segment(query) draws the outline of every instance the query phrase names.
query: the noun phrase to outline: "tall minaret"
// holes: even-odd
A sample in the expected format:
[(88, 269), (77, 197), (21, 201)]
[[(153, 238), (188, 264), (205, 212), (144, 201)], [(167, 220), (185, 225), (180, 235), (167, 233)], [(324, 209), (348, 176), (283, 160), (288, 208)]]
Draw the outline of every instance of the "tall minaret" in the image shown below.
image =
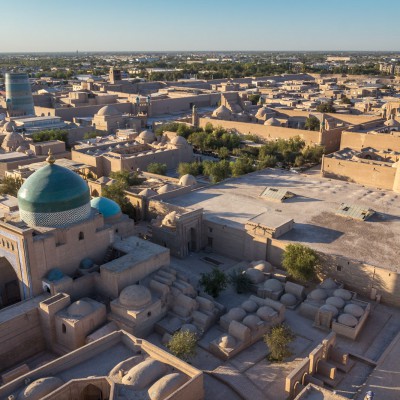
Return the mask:
[(199, 117), (196, 106), (194, 105), (193, 104), (192, 111), (192, 125), (196, 128), (200, 127), (199, 126)]

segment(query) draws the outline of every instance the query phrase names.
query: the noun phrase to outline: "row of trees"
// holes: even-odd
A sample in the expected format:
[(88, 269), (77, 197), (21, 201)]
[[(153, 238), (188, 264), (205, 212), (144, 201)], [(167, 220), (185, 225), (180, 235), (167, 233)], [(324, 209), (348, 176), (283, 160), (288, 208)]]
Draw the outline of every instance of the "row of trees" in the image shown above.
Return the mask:
[(41, 142), (53, 140), (58, 140), (62, 141), (67, 142), (68, 138), (68, 131), (64, 129), (51, 129), (49, 130), (44, 130), (32, 134), (32, 138), (34, 142)]

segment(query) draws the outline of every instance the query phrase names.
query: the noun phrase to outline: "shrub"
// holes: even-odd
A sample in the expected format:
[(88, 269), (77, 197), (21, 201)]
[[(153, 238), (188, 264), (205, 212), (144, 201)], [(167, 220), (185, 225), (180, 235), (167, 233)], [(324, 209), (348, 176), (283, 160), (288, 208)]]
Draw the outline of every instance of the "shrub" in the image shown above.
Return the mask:
[(171, 352), (175, 356), (185, 361), (187, 361), (191, 358), (195, 356), (196, 350), (197, 337), (195, 333), (185, 330), (184, 331), (180, 330), (173, 334), (171, 339), (167, 345), (167, 347)]
[(286, 248), (283, 255), (282, 265), (283, 265), (293, 279), (304, 282), (314, 279), (316, 275), (316, 269), (318, 265), (319, 261), (318, 255), (315, 251), (311, 249), (306, 246), (299, 244), (289, 244)]
[(220, 292), (226, 289), (228, 283), (228, 279), (224, 272), (215, 267), (210, 273), (202, 273), (199, 283), (203, 288), (205, 292), (209, 294), (215, 298), (220, 294)]
[(147, 172), (160, 175), (166, 175), (167, 170), (167, 166), (166, 164), (158, 163), (150, 163), (147, 167)]
[(244, 275), (243, 270), (239, 269), (236, 269), (229, 274), (229, 281), (235, 289), (238, 294), (245, 293), (249, 291), (250, 289), (251, 281), (249, 277), (245, 274)]
[(289, 344), (293, 341), (295, 337), (293, 333), (289, 327), (284, 324), (278, 324), (280, 325), (273, 326), (265, 336), (264, 334), (264, 341), (267, 345), (270, 351), (270, 353), (268, 357), (269, 361), (276, 362), (280, 362), (291, 355), (291, 352), (289, 348)]

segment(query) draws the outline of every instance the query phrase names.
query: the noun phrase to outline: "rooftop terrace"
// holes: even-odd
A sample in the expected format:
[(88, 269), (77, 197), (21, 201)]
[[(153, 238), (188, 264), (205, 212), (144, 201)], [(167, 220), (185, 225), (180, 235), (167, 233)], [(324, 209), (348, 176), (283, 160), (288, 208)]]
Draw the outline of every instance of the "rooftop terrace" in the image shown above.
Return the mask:
[[(227, 180), (217, 185), (200, 189), (170, 200), (171, 204), (198, 209), (203, 208), (207, 219), (217, 221), (242, 230), (247, 221), (262, 213), (268, 212), (274, 215), (278, 214), (289, 219), (293, 218), (295, 222), (294, 228), (279, 239), (302, 243), (325, 253), (342, 256), (393, 270), (400, 269), (400, 261), (398, 255), (398, 249), (400, 242), (400, 195), (390, 191), (368, 188), (357, 184), (321, 178), (319, 170), (313, 169), (304, 174), (272, 169), (267, 169), (233, 179)], [(373, 209), (376, 213), (366, 221), (334, 215), (342, 203), (351, 204), (364, 209)], [(259, 196), (266, 187), (280, 188), (295, 193), (297, 196), (282, 203), (278, 203)]]

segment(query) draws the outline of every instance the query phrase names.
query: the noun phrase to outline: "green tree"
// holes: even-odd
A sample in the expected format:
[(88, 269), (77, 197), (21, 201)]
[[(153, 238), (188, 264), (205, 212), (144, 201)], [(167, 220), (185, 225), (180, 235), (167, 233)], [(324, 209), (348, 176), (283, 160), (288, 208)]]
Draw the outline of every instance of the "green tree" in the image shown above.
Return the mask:
[(251, 101), (253, 105), (259, 104), (258, 103), (260, 99), (260, 95), (256, 94), (252, 94), (248, 96), (248, 100)]
[(228, 278), (223, 271), (219, 270), (218, 268), (214, 267), (210, 273), (202, 273), (200, 278), (199, 283), (203, 288), (205, 292), (209, 294), (215, 298), (220, 294), (220, 292), (226, 289), (228, 282)]
[(268, 359), (272, 362), (280, 362), (291, 355), (291, 352), (289, 348), (289, 344), (293, 341), (295, 337), (293, 333), (289, 327), (284, 324), (280, 324), (272, 327), (266, 335), (264, 335), (264, 341), (267, 345), (270, 351)]
[(320, 123), (319, 119), (314, 116), (311, 116), (306, 119), (305, 128), (306, 129), (312, 131), (319, 131), (320, 127)]
[[(121, 177), (115, 181), (113, 184), (102, 187), (102, 196), (106, 197), (116, 202), (121, 208), (122, 213), (127, 214), (130, 218), (134, 219), (136, 214), (134, 207), (126, 196), (125, 190), (129, 189), (129, 184)], [(114, 174), (117, 174), (121, 172), (126, 172), (124, 171), (120, 171)]]
[(291, 277), (298, 281), (305, 282), (309, 281), (315, 278), (319, 262), (319, 258), (317, 253), (313, 250), (308, 247), (301, 244), (290, 244), (287, 245), (283, 254), (282, 264), (288, 272)]
[(196, 334), (187, 330), (180, 330), (173, 334), (171, 339), (167, 345), (167, 347), (171, 352), (175, 356), (185, 361), (187, 361), (196, 355), (197, 338)]
[(208, 133), (212, 133), (214, 129), (213, 126), (209, 121), (205, 126), (204, 129), (205, 132)]
[(341, 103), (344, 104), (351, 104), (351, 100), (346, 96), (343, 96), (341, 100)]
[(249, 291), (252, 283), (249, 277), (245, 274), (243, 270), (239, 269), (236, 269), (229, 274), (229, 281), (232, 286), (233, 286), (238, 294), (245, 293)]
[(2, 180), (0, 186), (0, 194), (4, 195), (7, 194), (16, 197), (19, 190), (23, 183), (23, 179), (10, 177), (5, 176)]
[(167, 169), (167, 165), (162, 163), (150, 163), (147, 167), (147, 172), (160, 175), (166, 175)]
[(304, 157), (305, 162), (318, 163), (320, 163), (322, 159), (322, 156), (324, 152), (324, 147), (319, 145), (316, 145), (312, 146), (308, 146), (303, 149), (302, 153), (303, 159)]
[(194, 162), (190, 163), (179, 163), (177, 170), (179, 177), (188, 174), (195, 176), (202, 174), (203, 168), (202, 163)]
[(333, 106), (332, 102), (326, 102), (319, 104), (316, 108), (317, 112), (326, 113), (335, 113), (336, 111), (334, 107)]
[(58, 140), (62, 141), (67, 142), (68, 136), (68, 131), (64, 129), (53, 129), (49, 130), (45, 130), (38, 132), (32, 134), (32, 138), (34, 142), (41, 142), (53, 140)]
[(96, 131), (86, 132), (83, 137), (85, 139), (92, 139), (97, 137), (98, 136), (102, 136), (102, 134), (100, 132), (95, 130)]
[(217, 153), (219, 158), (221, 159), (225, 159), (229, 158), (230, 154), (229, 149), (225, 147), (222, 147), (218, 149)]
[(240, 157), (240, 158), (233, 162), (233, 160), (230, 164), (232, 175), (236, 177), (239, 176), (255, 171), (255, 167), (253, 165), (253, 160), (248, 157)]
[(278, 161), (276, 156), (274, 155), (267, 155), (260, 161), (259, 165), (259, 169), (270, 168), (271, 168), (275, 167)]
[(229, 177), (231, 173), (230, 165), (227, 160), (222, 160), (218, 162), (210, 161), (203, 161), (203, 173), (214, 183), (219, 182)]

